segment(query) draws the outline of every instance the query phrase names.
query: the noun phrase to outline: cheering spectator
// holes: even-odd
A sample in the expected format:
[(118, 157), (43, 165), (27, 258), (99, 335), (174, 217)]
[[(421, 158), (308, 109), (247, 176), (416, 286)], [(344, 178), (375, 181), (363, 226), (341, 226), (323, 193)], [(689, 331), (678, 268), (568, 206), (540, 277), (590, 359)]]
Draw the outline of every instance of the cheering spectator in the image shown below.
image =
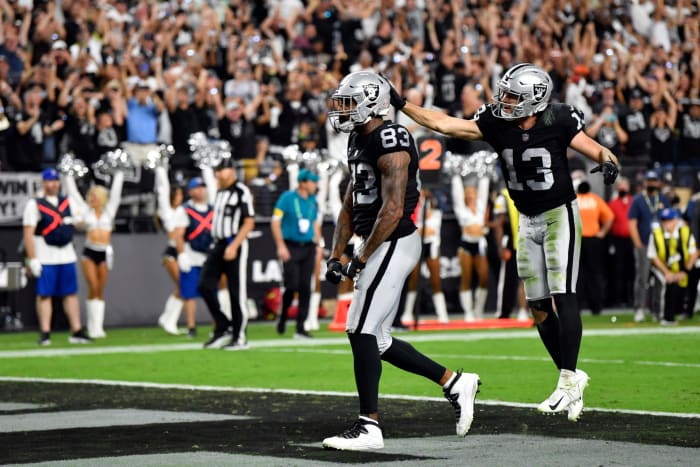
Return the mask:
[(225, 106), (219, 106), (218, 113), (218, 127), (221, 138), (227, 141), (231, 144), (232, 154), (235, 159), (256, 159), (255, 125), (253, 121), (255, 113), (255, 105), (259, 102), (259, 98), (248, 106), (244, 108), (243, 103), (240, 98), (234, 98), (227, 102)]
[(126, 139), (125, 148), (139, 165), (144, 161), (149, 150), (153, 149), (158, 139), (158, 118), (160, 113), (164, 108), (162, 100), (152, 92), (150, 87), (146, 81), (140, 80), (128, 94), (126, 122)]
[(675, 100), (667, 90), (664, 94), (664, 102), (659, 103), (655, 108), (650, 118), (649, 124), (651, 129), (651, 153), (652, 163), (656, 166), (670, 167), (675, 161), (675, 153), (674, 153), (677, 137), (674, 130), (676, 125), (677, 115), (677, 104)]
[(27, 44), (27, 37), (31, 21), (31, 9), (25, 9), (23, 15), (20, 30), (13, 24), (8, 21), (4, 21), (0, 30), (0, 56), (2, 56), (7, 64), (8, 70), (5, 78), (12, 87), (16, 87), (20, 82), (24, 70), (26, 58), (23, 49)]
[(650, 155), (651, 143), (650, 112), (650, 107), (645, 101), (645, 97), (643, 93), (640, 89), (634, 89), (630, 91), (628, 101), (628, 112), (621, 116), (621, 125), (628, 137), (625, 146), (624, 154), (630, 159), (639, 164), (648, 165), (651, 159)]
[[(202, 71), (197, 85), (183, 81), (176, 83), (168, 88), (165, 93), (165, 100), (172, 128), (172, 141), (175, 153), (172, 159), (172, 167), (190, 170), (194, 170), (188, 140), (191, 134), (206, 131), (206, 118), (202, 115), (205, 111), (206, 73)], [(218, 87), (211, 88), (218, 93)]]

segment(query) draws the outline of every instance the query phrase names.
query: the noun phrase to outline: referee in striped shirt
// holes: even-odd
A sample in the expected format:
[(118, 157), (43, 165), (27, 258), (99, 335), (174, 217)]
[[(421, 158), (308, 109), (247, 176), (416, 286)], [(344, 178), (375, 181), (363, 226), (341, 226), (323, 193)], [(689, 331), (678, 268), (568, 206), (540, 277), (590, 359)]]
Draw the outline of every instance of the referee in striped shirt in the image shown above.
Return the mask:
[[(231, 157), (223, 159), (215, 169), (215, 173), (219, 189), (215, 197), (212, 224), (212, 232), (213, 241), (202, 269), (198, 287), (200, 294), (206, 303), (215, 322), (215, 328), (212, 337), (204, 344), (204, 348), (223, 348), (227, 350), (240, 350), (248, 348), (246, 336), (247, 312), (247, 286), (248, 234), (254, 227), (254, 211), (251, 193), (245, 185), (237, 180), (234, 165), (235, 161)], [(223, 314), (217, 296), (219, 279), (222, 273), (226, 275), (231, 304), (231, 321)]]

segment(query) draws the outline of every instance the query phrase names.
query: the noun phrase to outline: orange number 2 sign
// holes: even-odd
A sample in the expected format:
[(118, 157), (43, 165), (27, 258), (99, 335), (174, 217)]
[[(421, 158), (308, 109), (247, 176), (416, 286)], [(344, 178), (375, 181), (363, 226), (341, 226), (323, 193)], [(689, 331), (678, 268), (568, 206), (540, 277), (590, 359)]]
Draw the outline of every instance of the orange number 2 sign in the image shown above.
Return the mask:
[(441, 168), (441, 157), (444, 150), (443, 144), (441, 140), (434, 138), (426, 138), (419, 141), (419, 150), (421, 157), (419, 164), (419, 169), (422, 171), (439, 171)]

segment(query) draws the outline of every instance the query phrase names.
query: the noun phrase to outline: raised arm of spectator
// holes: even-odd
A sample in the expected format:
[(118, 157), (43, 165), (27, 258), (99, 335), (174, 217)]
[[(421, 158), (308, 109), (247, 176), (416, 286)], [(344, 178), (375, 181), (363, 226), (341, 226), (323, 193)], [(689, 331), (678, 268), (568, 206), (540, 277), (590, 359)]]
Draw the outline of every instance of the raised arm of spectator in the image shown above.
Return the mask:
[(16, 92), (14, 92), (10, 85), (4, 80), (0, 80), (0, 93), (9, 103), (11, 105), (18, 109), (22, 109), (22, 104)]
[(453, 22), (452, 27), (454, 31), (455, 35), (455, 43), (458, 48), (463, 45), (462, 23), (463, 21), (463, 2), (459, 0), (450, 0), (452, 12), (452, 18)]
[(56, 62), (52, 61), (46, 85), (46, 97), (49, 102), (55, 103), (57, 98), (56, 94), (57, 74), (57, 69)]
[(280, 7), (276, 6), (269, 11), (267, 17), (263, 21), (260, 26), (261, 31), (268, 39), (273, 40), (276, 35), (274, 29), (274, 23), (280, 21), (281, 19), (279, 16), (279, 8)]
[(274, 89), (273, 85), (261, 85), (261, 90), (260, 94), (262, 98), (261, 99), (258, 108), (257, 117), (255, 120), (256, 125), (260, 126), (265, 125), (270, 122), (271, 116), (271, 111), (270, 113), (271, 106), (275, 100), (274, 93)]
[(207, 87), (207, 82), (208, 74), (206, 69), (201, 69), (196, 81), (195, 86), (195, 90), (194, 103), (197, 108), (201, 108), (207, 105), (207, 100), (209, 97), (209, 91)]
[[(14, 10), (6, 0), (0, 0), (0, 9), (6, 21), (10, 22), (14, 22), (15, 14)], [(0, 44), (4, 43), (4, 35), (1, 29), (0, 32)]]
[(157, 112), (159, 113), (163, 112), (164, 109), (165, 111), (165, 105), (163, 101), (158, 94), (158, 93), (152, 90), (149, 90), (150, 96), (152, 99), (154, 103)]
[(160, 44), (158, 44), (155, 51), (155, 56), (151, 62), (153, 64), (154, 76), (156, 80), (158, 88), (163, 89), (165, 88), (165, 82), (163, 76), (163, 65), (164, 47)]
[(431, 49), (435, 51), (439, 51), (441, 47), (438, 35), (436, 29), (436, 23), (435, 19), (437, 14), (437, 7), (433, 0), (428, 0), (427, 5), (427, 10), (428, 14), (426, 22), (426, 27), (428, 35), (427, 38), (430, 43)]
[(664, 94), (664, 99), (667, 104), (667, 110), (666, 108), (667, 118), (667, 126), (671, 129), (675, 129), (677, 118), (678, 109), (678, 105), (674, 97), (671, 95), (670, 90), (667, 89)]
[(175, 112), (177, 106), (177, 102), (176, 97), (177, 93), (176, 86), (170, 86), (165, 89), (164, 97), (167, 110), (171, 113)]
[(40, 117), (40, 110), (37, 108), (26, 109), (28, 115), (27, 119), (21, 120), (17, 123), (16, 127), (19, 134), (23, 135), (27, 134), (35, 124), (39, 121)]

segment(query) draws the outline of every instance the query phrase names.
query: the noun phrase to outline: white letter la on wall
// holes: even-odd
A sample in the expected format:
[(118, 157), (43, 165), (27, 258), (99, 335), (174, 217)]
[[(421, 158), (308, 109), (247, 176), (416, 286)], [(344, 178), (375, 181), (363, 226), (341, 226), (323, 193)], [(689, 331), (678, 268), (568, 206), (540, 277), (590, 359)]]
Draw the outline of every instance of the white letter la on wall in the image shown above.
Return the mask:
[(279, 282), (282, 277), (279, 260), (268, 260), (263, 270), (263, 260), (252, 260), (252, 281), (255, 283)]

